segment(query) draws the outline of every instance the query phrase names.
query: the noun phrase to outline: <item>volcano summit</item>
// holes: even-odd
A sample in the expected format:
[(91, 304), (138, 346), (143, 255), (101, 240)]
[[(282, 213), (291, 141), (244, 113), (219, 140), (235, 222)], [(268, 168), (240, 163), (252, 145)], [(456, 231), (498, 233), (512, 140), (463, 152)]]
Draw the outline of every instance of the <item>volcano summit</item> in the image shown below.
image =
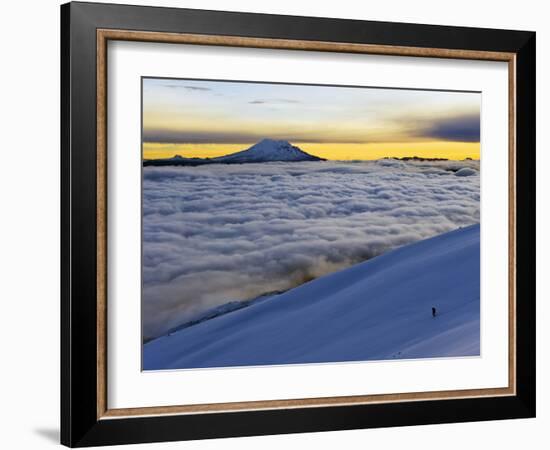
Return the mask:
[(234, 153), (214, 158), (187, 158), (177, 155), (171, 158), (161, 159), (144, 160), (143, 166), (188, 166), (210, 164), (237, 164), (252, 163), (275, 162), (291, 162), (314, 161), (320, 161), (325, 160), (310, 154), (284, 140), (263, 139), (248, 149)]

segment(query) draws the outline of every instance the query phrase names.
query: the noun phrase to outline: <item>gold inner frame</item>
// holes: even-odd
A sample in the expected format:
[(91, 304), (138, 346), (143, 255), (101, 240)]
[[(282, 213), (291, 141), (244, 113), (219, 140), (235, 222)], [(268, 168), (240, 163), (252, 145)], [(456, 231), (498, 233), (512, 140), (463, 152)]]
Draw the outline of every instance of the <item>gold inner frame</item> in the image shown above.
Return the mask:
[[(512, 396), (516, 394), (516, 238), (515, 234), (516, 212), (515, 164), (516, 88), (516, 53), (434, 48), (427, 48), (334, 42), (257, 38), (230, 36), (168, 33), (108, 29), (97, 29), (97, 36), (97, 243), (97, 419), (112, 419), (120, 417), (229, 412), (236, 411), (334, 406), (428, 400), (438, 400), (481, 397)], [(107, 204), (107, 46), (108, 40), (113, 40), (241, 47), (387, 55), (500, 61), (508, 63), (509, 83), (509, 143), (508, 147), (509, 217), (508, 244), (509, 248), (508, 327), (509, 332), (508, 353), (508, 387), (496, 388), (403, 393), (255, 401), (190, 405), (156, 406), (129, 408), (109, 409), (107, 402)]]

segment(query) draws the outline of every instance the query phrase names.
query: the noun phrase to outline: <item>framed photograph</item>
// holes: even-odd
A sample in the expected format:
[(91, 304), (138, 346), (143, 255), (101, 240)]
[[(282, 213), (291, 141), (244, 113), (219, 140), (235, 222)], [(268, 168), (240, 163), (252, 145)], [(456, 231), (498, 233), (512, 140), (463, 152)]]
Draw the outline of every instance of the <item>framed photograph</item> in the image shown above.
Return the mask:
[(535, 32), (69, 2), (61, 6), (62, 110), (61, 198), (62, 204), (61, 441), (70, 447), (535, 417)]

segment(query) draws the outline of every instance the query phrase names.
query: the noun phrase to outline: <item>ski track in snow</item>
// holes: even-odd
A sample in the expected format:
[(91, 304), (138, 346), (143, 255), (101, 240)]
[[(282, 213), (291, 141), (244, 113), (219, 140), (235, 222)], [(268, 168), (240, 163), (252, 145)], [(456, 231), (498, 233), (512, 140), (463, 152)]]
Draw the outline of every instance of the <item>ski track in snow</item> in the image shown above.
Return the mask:
[[(333, 362), (406, 358), (472, 356), (480, 354), (480, 270), (479, 225), (473, 225), (399, 248), (360, 264), (322, 277), (256, 304), (226, 314), (144, 344), (144, 370)], [(431, 315), (431, 306), (436, 306), (438, 313), (434, 319)]]

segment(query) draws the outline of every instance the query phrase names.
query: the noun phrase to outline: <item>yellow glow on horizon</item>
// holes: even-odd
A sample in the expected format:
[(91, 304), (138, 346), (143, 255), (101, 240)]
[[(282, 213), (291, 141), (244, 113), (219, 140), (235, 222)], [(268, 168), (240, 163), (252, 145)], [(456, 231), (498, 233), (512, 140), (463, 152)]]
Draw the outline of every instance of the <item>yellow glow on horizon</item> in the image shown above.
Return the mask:
[(440, 141), (429, 141), (427, 142), (370, 143), (366, 144), (304, 144), (300, 146), (303, 150), (323, 158), (335, 160), (369, 160), (378, 159), (386, 157), (398, 157), (415, 156), (427, 158), (443, 158), (455, 160), (459, 160), (467, 158), (479, 159), (480, 155), (480, 143), (471, 143)]
[[(340, 143), (300, 143), (296, 146), (313, 155), (331, 160), (372, 160), (387, 157), (396, 157), (415, 156), (427, 158), (444, 158), (454, 160), (461, 160), (467, 158), (480, 159), (480, 143), (437, 141), (428, 141), (426, 142), (392, 142), (360, 144)], [(143, 159), (150, 159), (168, 158), (177, 155), (185, 157), (197, 157), (202, 158), (222, 156), (249, 148), (252, 144), (248, 143), (216, 144), (185, 144), (143, 143)]]

